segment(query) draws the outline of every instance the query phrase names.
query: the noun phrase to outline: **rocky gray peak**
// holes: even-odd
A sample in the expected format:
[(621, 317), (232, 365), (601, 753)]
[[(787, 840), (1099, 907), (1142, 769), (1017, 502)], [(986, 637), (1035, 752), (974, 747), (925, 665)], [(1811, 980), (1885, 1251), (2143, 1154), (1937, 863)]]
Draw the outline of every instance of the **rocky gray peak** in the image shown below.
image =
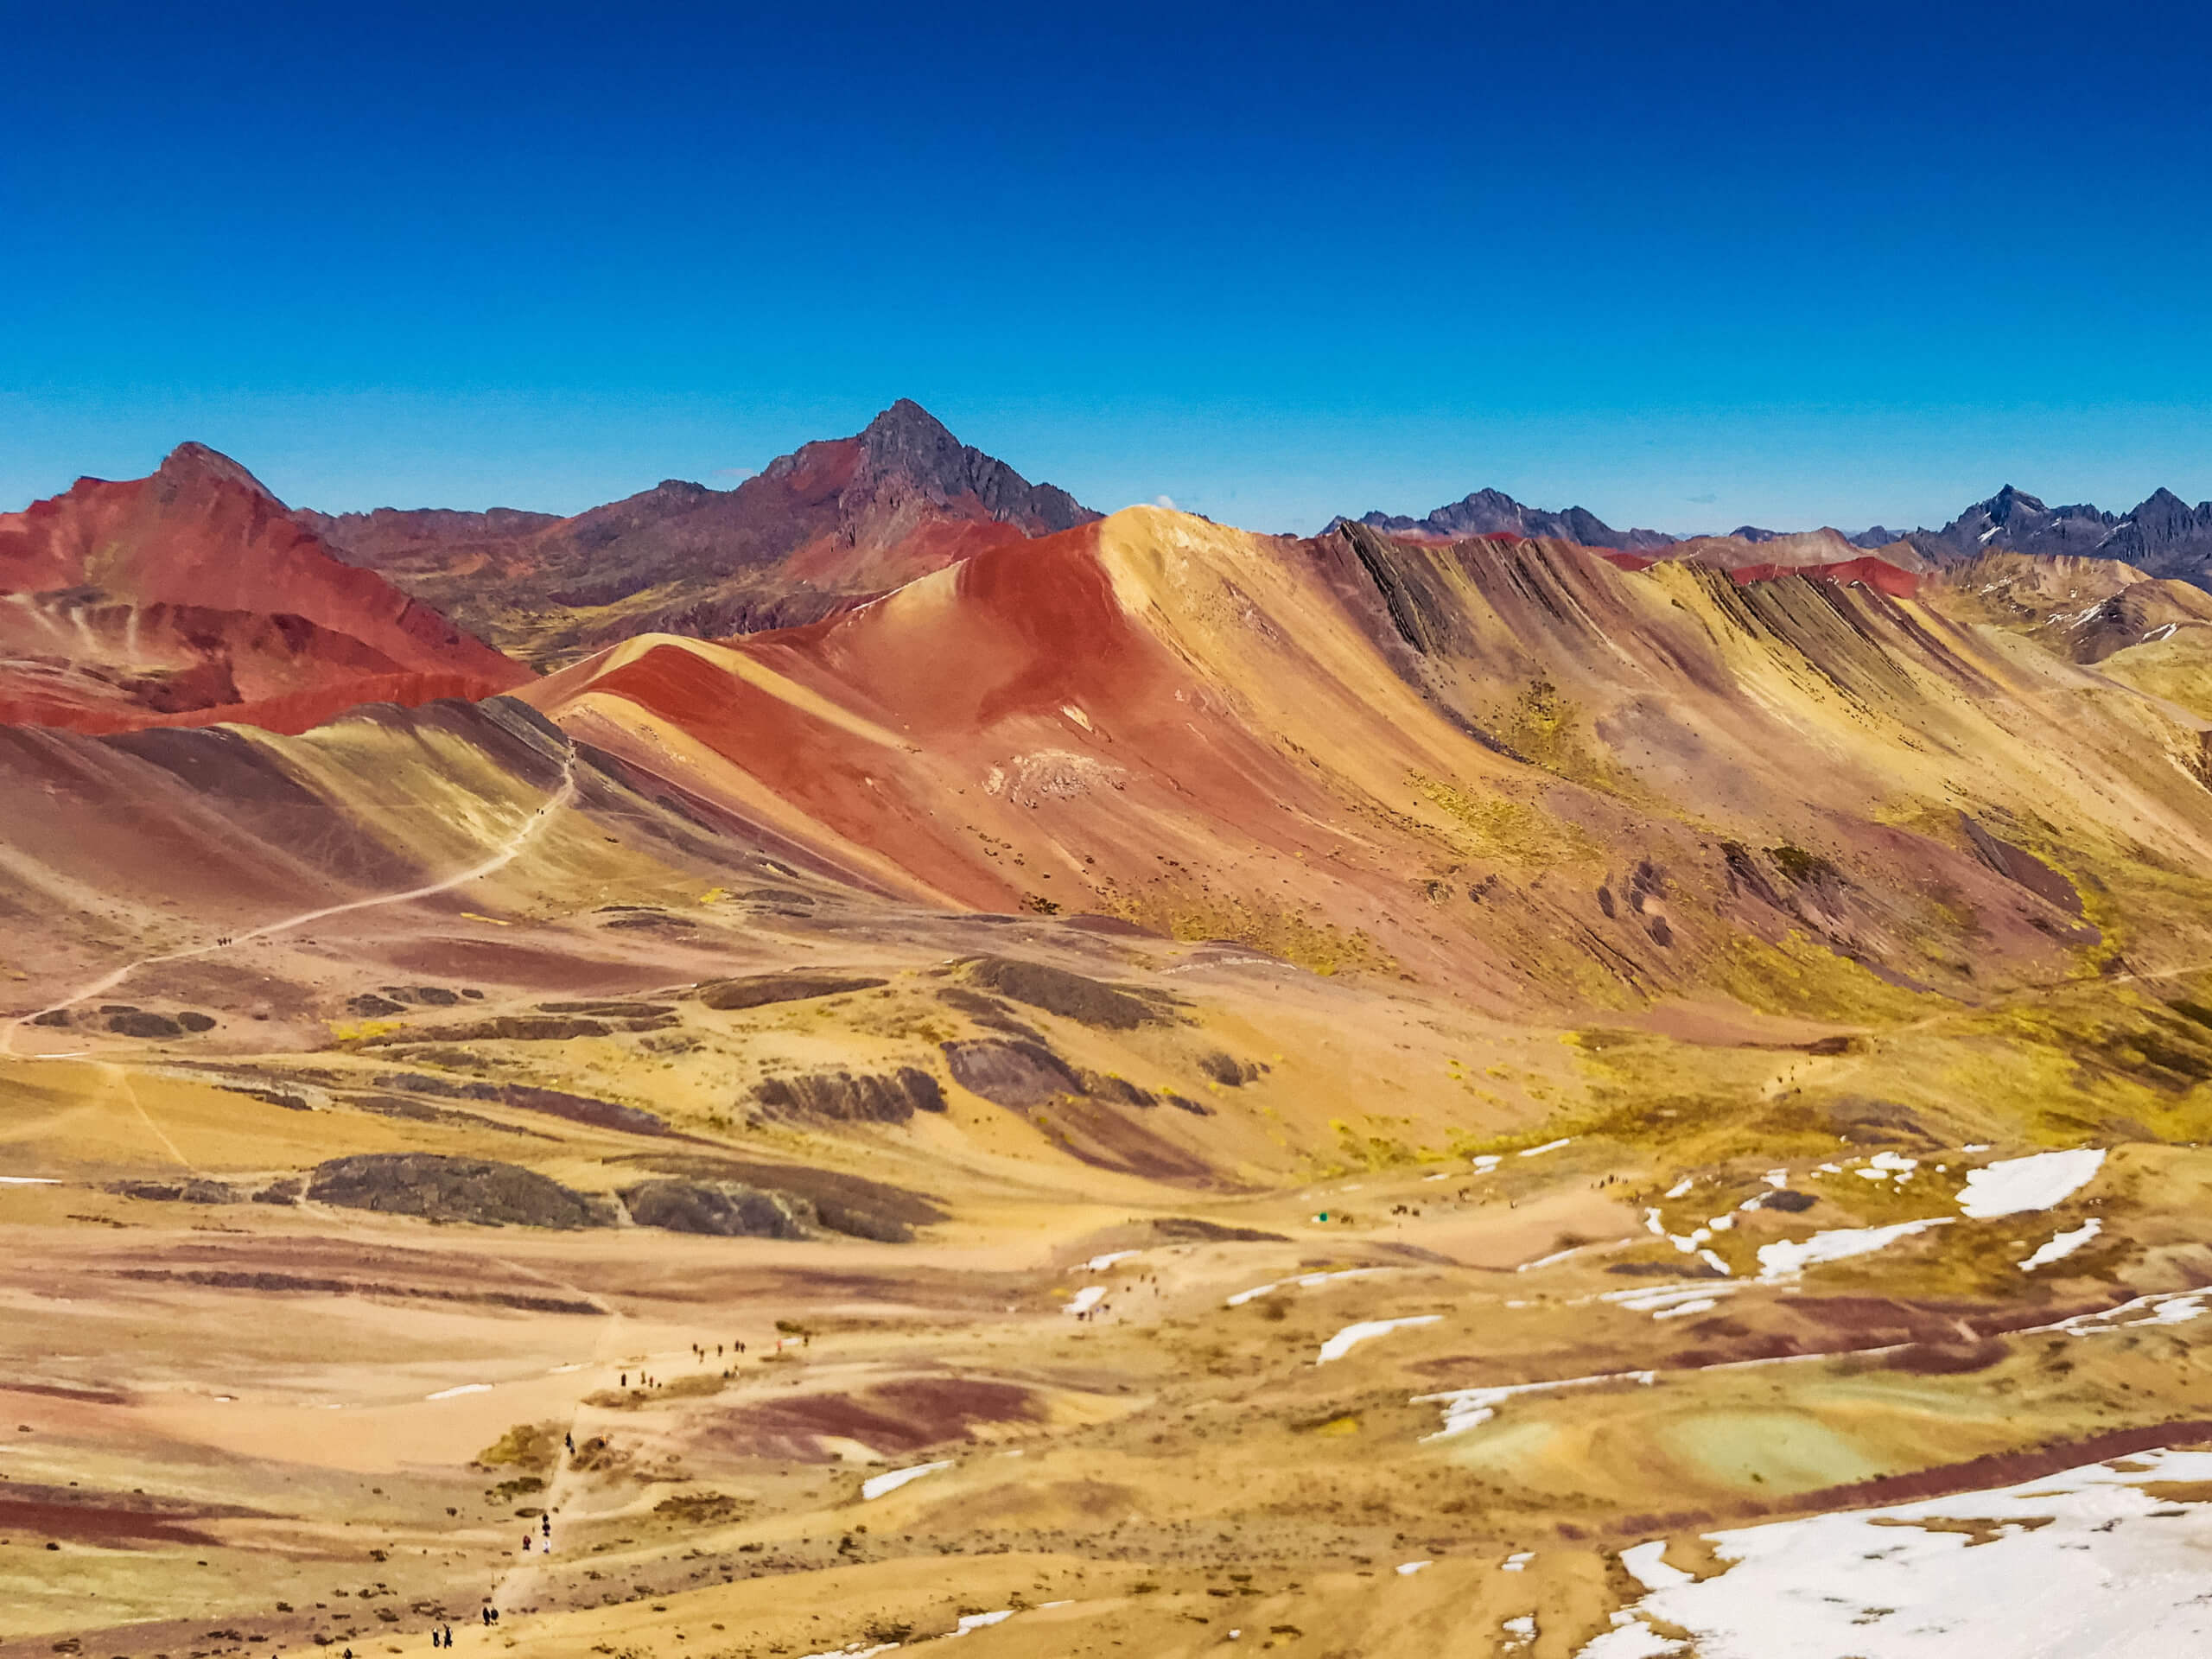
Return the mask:
[(875, 483), (899, 478), (920, 486), (931, 500), (941, 505), (972, 493), (995, 518), (1031, 530), (1057, 531), (1099, 518), (1064, 491), (1048, 484), (1033, 485), (1004, 462), (959, 441), (935, 417), (912, 399), (901, 398), (876, 416), (858, 436), (864, 454), (863, 476)]
[(2212, 588), (2212, 500), (2192, 508), (2171, 492), (2161, 486), (2123, 519), (2117, 521), (2094, 550), (2098, 554), (2136, 565), (2152, 576), (2177, 578)]
[(941, 502), (969, 489), (970, 455), (977, 454), (963, 445), (939, 422), (912, 400), (901, 398), (874, 418), (858, 436), (867, 459), (865, 473), (873, 479), (899, 473), (938, 492)]
[(1990, 499), (1973, 505), (1941, 531), (1921, 530), (1904, 538), (1937, 563), (1958, 562), (1986, 551), (2010, 551), (2042, 555), (2093, 554), (2119, 519), (2087, 503), (2050, 507), (2044, 501), (2008, 484)]
[(2043, 501), (2016, 488), (2008, 483), (1993, 496), (1969, 511), (1978, 511), (1998, 524), (2011, 524), (2025, 516), (2044, 514), (2048, 511)]
[(2208, 516), (2212, 516), (2212, 503), (2202, 503), (2194, 510), (2171, 491), (2161, 486), (2127, 515), (2128, 519), (2141, 526), (2146, 537), (2154, 540), (2187, 535), (2202, 528)]
[(213, 448), (195, 442), (185, 442), (170, 452), (155, 474), (164, 499), (173, 499), (175, 493), (194, 481), (212, 480), (248, 490), (282, 507), (277, 497), (245, 467)]

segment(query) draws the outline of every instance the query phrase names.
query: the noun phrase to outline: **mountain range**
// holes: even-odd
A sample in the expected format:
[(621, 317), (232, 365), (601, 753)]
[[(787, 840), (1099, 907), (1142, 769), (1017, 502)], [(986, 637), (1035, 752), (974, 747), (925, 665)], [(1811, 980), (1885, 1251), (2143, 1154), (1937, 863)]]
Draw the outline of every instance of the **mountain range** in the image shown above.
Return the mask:
[[(991, 548), (1009, 548), (1097, 520), (1096, 512), (958, 440), (917, 404), (900, 399), (853, 437), (808, 443), (728, 491), (678, 480), (569, 518), (518, 511), (391, 510), (338, 515), (287, 508), (242, 466), (198, 444), (181, 445), (149, 479), (118, 484), (89, 480), (0, 524), (0, 717), (96, 730), (238, 720), (296, 731), (356, 702), (489, 695), (644, 632), (723, 639), (818, 621)], [(1793, 569), (1906, 590), (1929, 574), (1999, 553), (2113, 562), (2089, 582), (2112, 601), (2095, 625), (2070, 623), (2076, 653), (2141, 637), (2128, 618), (2189, 614), (2191, 602), (2146, 588), (2123, 606), (2119, 588), (2145, 580), (2212, 585), (2212, 503), (2192, 509), (2163, 489), (2124, 517), (2085, 505), (2052, 508), (2009, 486), (1937, 531), (1777, 531), (1746, 524), (1723, 537), (1616, 530), (1580, 506), (1552, 513), (1486, 488), (1417, 519), (1371, 512), (1356, 522), (1400, 542), (1449, 545), (1476, 537), (1530, 538), (1599, 549), (1628, 565), (1688, 560), (1757, 580)], [(2039, 581), (2026, 581), (2014, 624), (2040, 627)]]
[(2212, 594), (2107, 556), (2005, 549), (2045, 511), (2015, 495), (1951, 538), (1862, 545), (1833, 530), (1643, 541), (1480, 500), (1464, 523), (1265, 537), (1154, 505), (1098, 517), (899, 407), (727, 493), (675, 483), (582, 515), (292, 512), (235, 462), (188, 444), (138, 481), (87, 481), (0, 524), (0, 1306), (8, 1460), (0, 1488), (0, 1656), (415, 1652), (427, 1629), (549, 1655), (866, 1655), (957, 1636), (962, 1656), (1326, 1655), (1765, 1653), (1780, 1605), (1816, 1652), (1906, 1652), (1987, 1616), (1993, 1571), (2147, 1637), (2199, 1622), (2212, 1390)]
[(1478, 534), (1540, 536), (1662, 557), (1683, 541), (1740, 543), (1758, 545), (1809, 533), (1834, 536), (1866, 552), (1906, 546), (1933, 566), (1952, 563), (1993, 551), (2118, 559), (2151, 576), (2177, 578), (2212, 590), (2212, 500), (2191, 506), (2163, 487), (2125, 515), (2085, 505), (2051, 506), (2008, 485), (1989, 499), (1968, 507), (1940, 530), (1892, 531), (1878, 524), (1858, 532), (1788, 532), (1746, 524), (1719, 537), (1682, 537), (1643, 528), (1618, 531), (1579, 505), (1558, 513), (1526, 506), (1496, 489), (1480, 490), (1418, 519), (1373, 511), (1357, 521), (1395, 537), (1444, 542)]
[[(1586, 546), (1612, 548), (1625, 551), (1657, 551), (1672, 544), (1677, 537), (1649, 529), (1617, 531), (1579, 505), (1557, 513), (1528, 507), (1499, 491), (1485, 488), (1435, 510), (1419, 519), (1372, 511), (1360, 517), (1359, 523), (1395, 537), (1447, 542), (1478, 535), (1507, 534), (1520, 537), (1543, 537)], [(1344, 521), (1340, 517), (1325, 528), (1332, 529)]]
[(1098, 516), (1051, 484), (1032, 485), (1004, 463), (959, 442), (916, 403), (899, 400), (853, 437), (808, 443), (726, 492), (678, 480), (566, 519), (515, 512), (393, 512), (299, 517), (346, 560), (378, 573), (513, 655), (543, 666), (635, 632), (664, 630), (712, 638), (807, 622), (869, 599), (984, 548), (1070, 528)]

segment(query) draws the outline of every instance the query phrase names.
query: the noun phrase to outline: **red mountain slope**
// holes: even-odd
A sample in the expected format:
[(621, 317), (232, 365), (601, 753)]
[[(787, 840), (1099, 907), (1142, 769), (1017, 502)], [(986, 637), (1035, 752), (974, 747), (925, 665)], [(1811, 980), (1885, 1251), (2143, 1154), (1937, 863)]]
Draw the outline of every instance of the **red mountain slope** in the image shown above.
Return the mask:
[(487, 696), (521, 684), (531, 673), (371, 571), (345, 565), (245, 468), (200, 445), (184, 444), (147, 479), (118, 482), (84, 479), (67, 493), (0, 519), (0, 721), (105, 731), (237, 719), (294, 731), (361, 701)]
[[(1380, 969), (1458, 983), (1481, 1007), (1751, 986), (1804, 969), (1874, 995), (2046, 975), (2097, 934), (1989, 864), (1959, 813), (2006, 836), (2104, 837), (2114, 812), (2176, 848), (2200, 841), (2203, 738), (2193, 725), (2127, 701), (2093, 745), (2060, 729), (2044, 681), (2071, 667), (2017, 662), (1919, 599), (1891, 593), (1885, 563), (1855, 579), (1736, 581), (1709, 565), (1668, 561), (1639, 575), (1561, 542), (1400, 543), (1356, 524), (1308, 543), (1262, 538), (1146, 508), (975, 558), (823, 622), (725, 643), (641, 637), (548, 677), (522, 694), (578, 739), (675, 783), (852, 880), (927, 904), (999, 912), (1103, 912), (1188, 938), (1232, 938), (1313, 966)], [(2043, 761), (2066, 744), (2083, 758), (2063, 810)]]

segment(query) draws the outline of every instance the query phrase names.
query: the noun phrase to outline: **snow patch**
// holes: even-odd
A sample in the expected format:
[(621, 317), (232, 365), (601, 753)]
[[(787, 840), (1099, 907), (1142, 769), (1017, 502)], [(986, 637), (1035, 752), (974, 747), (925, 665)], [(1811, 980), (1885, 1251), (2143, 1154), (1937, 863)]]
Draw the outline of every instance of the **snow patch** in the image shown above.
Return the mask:
[(1576, 1659), (1658, 1659), (1686, 1652), (1685, 1643), (1661, 1636), (1643, 1621), (1631, 1617), (1581, 1648)]
[(1663, 1556), (1669, 1541), (1662, 1538), (1635, 1546), (1618, 1553), (1623, 1567), (1648, 1591), (1657, 1591), (1695, 1582), (1694, 1576), (1664, 1562)]
[(863, 1501), (872, 1501), (899, 1489), (913, 1481), (952, 1466), (953, 1460), (946, 1459), (905, 1468), (869, 1478), (861, 1484), (861, 1494)]
[(1775, 1242), (1758, 1249), (1762, 1280), (1770, 1281), (1796, 1276), (1808, 1267), (1872, 1253), (1901, 1239), (1951, 1222), (1951, 1217), (1934, 1217), (1905, 1222), (1881, 1227), (1822, 1231), (1803, 1240)]
[(1975, 1219), (1990, 1219), (2031, 1211), (2046, 1210), (2065, 1199), (2095, 1176), (2107, 1154), (2102, 1148), (2080, 1148), (1995, 1162), (1967, 1174), (1967, 1185), (1955, 1195), (1962, 1214)]
[(1408, 1403), (1441, 1405), (1444, 1423), (1437, 1431), (1421, 1438), (1426, 1443), (1450, 1438), (1474, 1428), (1495, 1417), (1497, 1407), (1506, 1400), (1525, 1394), (1586, 1386), (1603, 1382), (1632, 1381), (1649, 1386), (1656, 1382), (1656, 1371), (1645, 1370), (1605, 1373), (1573, 1378), (1454, 1390), (1413, 1396)]
[(1315, 1364), (1325, 1364), (1341, 1357), (1360, 1343), (1403, 1329), (1433, 1325), (1440, 1321), (1441, 1315), (1432, 1314), (1382, 1320), (1364, 1321), (1348, 1325), (1321, 1344)]
[(1337, 1281), (1366, 1277), (1393, 1271), (1388, 1268), (1370, 1268), (1313, 1273), (1270, 1282), (1232, 1294), (1225, 1300), (1225, 1306), (1236, 1307), (1281, 1288), (1290, 1287), (1310, 1288)]
[[(2016, 1659), (2138, 1659), (2212, 1651), (2212, 1605), (2203, 1599), (2205, 1552), (2212, 1547), (2212, 1504), (2159, 1500), (2143, 1489), (2153, 1484), (2212, 1480), (2212, 1453), (2165, 1450), (2137, 1453), (2126, 1472), (2101, 1463), (2004, 1488), (1878, 1509), (1815, 1516), (1707, 1535), (1726, 1570), (1707, 1579), (1654, 1586), (1629, 1612), (1679, 1626), (1712, 1659), (1833, 1659), (1839, 1654), (1880, 1655), (1882, 1659), (1948, 1659), (1968, 1651)], [(1663, 1649), (1610, 1641), (1637, 1627), (1625, 1624), (1581, 1648), (1578, 1659), (1617, 1659)], [(1957, 1528), (1960, 1522), (1988, 1523), (1980, 1533)]]
[(2101, 1221), (2093, 1217), (2078, 1228), (2056, 1233), (2018, 1265), (2023, 1271), (2031, 1271), (2071, 1255), (2098, 1236), (2101, 1230)]
[(1715, 1285), (1708, 1281), (1672, 1281), (1656, 1286), (1640, 1286), (1624, 1290), (1604, 1293), (1599, 1300), (1635, 1312), (1657, 1313), (1688, 1302), (1703, 1301), (1709, 1305), (1711, 1300), (1745, 1288), (1739, 1284)]

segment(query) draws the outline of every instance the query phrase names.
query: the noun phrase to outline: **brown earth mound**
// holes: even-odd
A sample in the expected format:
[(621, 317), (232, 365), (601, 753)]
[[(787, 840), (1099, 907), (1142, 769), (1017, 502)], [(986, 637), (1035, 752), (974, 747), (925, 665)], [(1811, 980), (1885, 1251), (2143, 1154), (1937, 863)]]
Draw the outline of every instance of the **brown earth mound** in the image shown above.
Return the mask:
[(1112, 1030), (1130, 1030), (1147, 1024), (1163, 1023), (1172, 1018), (1168, 999), (1158, 994), (1137, 994), (1065, 969), (1019, 958), (983, 957), (969, 964), (965, 972), (971, 981), (1015, 1001), (1077, 1022)]
[(1160, 1240), (1182, 1243), (1251, 1242), (1287, 1242), (1285, 1235), (1255, 1229), (1220, 1224), (1193, 1217), (1153, 1217), (1148, 1225), (1153, 1235)]
[(834, 1456), (822, 1444), (830, 1439), (856, 1440), (883, 1454), (905, 1455), (925, 1446), (974, 1438), (973, 1429), (982, 1425), (1042, 1425), (1047, 1415), (1045, 1403), (1033, 1392), (1019, 1385), (986, 1379), (926, 1376), (897, 1379), (850, 1393), (818, 1394), (736, 1409), (721, 1416), (708, 1433), (717, 1448), (753, 1457), (823, 1462)]
[(2083, 912), (2082, 901), (2070, 880), (2034, 855), (1990, 833), (1970, 815), (1960, 813), (1961, 824), (1976, 855), (1991, 868), (2040, 896), (2070, 915), (2080, 917)]
[(480, 1020), (407, 1027), (397, 1031), (378, 1033), (361, 1039), (368, 1045), (386, 1046), (413, 1042), (463, 1043), (484, 1041), (564, 1041), (583, 1037), (602, 1037), (616, 1032), (636, 1033), (661, 1030), (677, 1023), (672, 1011), (665, 1014), (602, 1019), (557, 1014), (499, 1015)]
[(880, 977), (823, 974), (766, 974), (705, 982), (695, 993), (702, 1005), (713, 1010), (728, 1012), (787, 1001), (808, 1000), (876, 988), (887, 982)]
[(595, 1127), (657, 1136), (671, 1133), (664, 1119), (639, 1108), (532, 1085), (466, 1081), (416, 1072), (382, 1073), (374, 1079), (379, 1087), (442, 1098), (476, 1100), (544, 1114)]

